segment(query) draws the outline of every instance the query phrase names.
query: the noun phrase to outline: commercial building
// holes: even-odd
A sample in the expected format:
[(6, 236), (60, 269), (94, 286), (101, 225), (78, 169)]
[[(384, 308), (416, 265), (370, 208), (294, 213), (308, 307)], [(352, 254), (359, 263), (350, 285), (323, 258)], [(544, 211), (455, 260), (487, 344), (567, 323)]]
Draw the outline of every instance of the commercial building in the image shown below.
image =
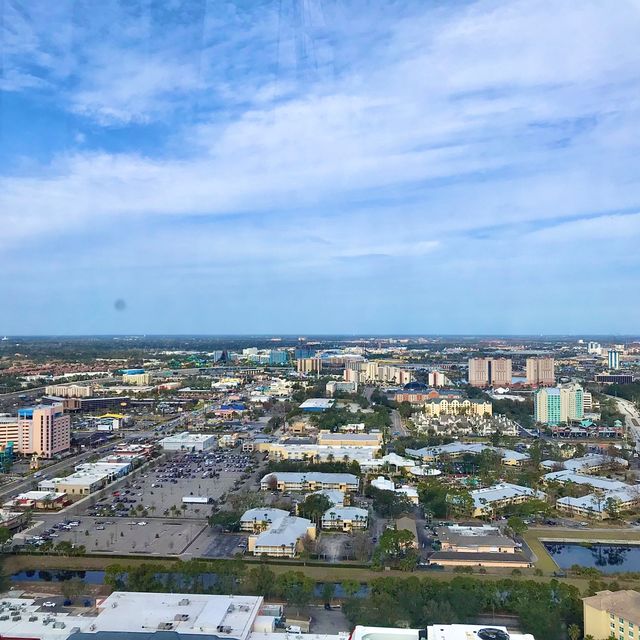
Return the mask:
[(124, 385), (145, 386), (150, 385), (151, 381), (151, 373), (140, 372), (142, 373), (124, 373), (122, 376), (122, 382)]
[(441, 546), (440, 550), (432, 554), (429, 562), (440, 564), (444, 566), (473, 566), (515, 568), (525, 568), (531, 566), (531, 562), (521, 553), (520, 548), (512, 539), (500, 533), (499, 529), (487, 525), (481, 526), (470, 526), (452, 525), (454, 526), (436, 528), (436, 534)]
[(168, 436), (159, 441), (164, 451), (205, 451), (215, 448), (217, 444), (217, 436), (213, 434), (200, 433), (196, 433), (185, 431), (175, 435)]
[(367, 528), (368, 524), (368, 510), (350, 506), (333, 506), (322, 515), (321, 526), (323, 529), (334, 530), (339, 530), (345, 532), (350, 532), (354, 530), (363, 530)]
[(18, 409), (18, 422), (19, 438), (17, 444), (18, 451), (24, 455), (35, 455), (49, 459), (59, 454), (65, 453), (70, 449), (71, 421), (70, 416), (64, 413), (62, 403), (52, 405)]
[(489, 401), (485, 401), (477, 399), (451, 399), (441, 398), (443, 399), (432, 400), (425, 403), (424, 410), (425, 414), (429, 417), (438, 417), (442, 415), (472, 415), (484, 417), (492, 415), (492, 403)]
[(357, 391), (358, 387), (358, 383), (354, 381), (353, 382), (347, 381), (328, 381), (325, 388), (327, 394), (332, 397), (336, 393), (353, 393)]
[(377, 450), (382, 446), (383, 440), (383, 434), (379, 431), (372, 431), (368, 433), (342, 433), (338, 432), (334, 433), (327, 430), (322, 430), (318, 433), (317, 440), (318, 445), (323, 446), (348, 447), (372, 447)]
[(495, 514), (496, 511), (512, 504), (520, 504), (532, 499), (545, 499), (546, 495), (542, 492), (530, 488), (509, 483), (503, 482), (489, 487), (469, 492), (473, 501), (473, 517), (480, 517), (484, 515)]
[(346, 493), (359, 491), (359, 478), (353, 474), (343, 473), (327, 473), (310, 471), (306, 473), (298, 472), (275, 472), (265, 475), (261, 480), (261, 490), (295, 491), (308, 493), (320, 490), (339, 490)]
[(309, 413), (320, 413), (326, 411), (334, 406), (336, 401), (334, 399), (326, 398), (312, 398), (306, 400), (300, 404), (299, 408), (303, 411)]
[(447, 376), (443, 373), (438, 371), (432, 371), (428, 373), (427, 382), (429, 386), (434, 388), (450, 386), (451, 382)]
[(583, 598), (584, 636), (591, 636), (596, 640), (612, 638), (626, 640), (636, 640), (640, 631), (640, 593), (632, 590), (622, 590), (613, 592), (608, 590), (596, 592), (595, 595)]
[(109, 462), (102, 460), (94, 463), (87, 463), (76, 466), (74, 472), (68, 476), (42, 480), (38, 485), (39, 491), (53, 491), (67, 494), (71, 496), (83, 496), (92, 494), (118, 479), (128, 474), (133, 468), (133, 463), (129, 461), (125, 462)]
[(288, 355), (286, 351), (276, 350), (270, 350), (269, 353), (269, 359), (268, 364), (272, 366), (285, 365), (288, 363)]
[(511, 359), (503, 358), (471, 358), (468, 362), (468, 381), (470, 385), (477, 387), (500, 386), (510, 386), (512, 382), (512, 363)]
[(611, 370), (615, 370), (619, 369), (620, 365), (620, 356), (619, 352), (611, 348), (608, 352), (608, 368)]
[(11, 509), (30, 510), (41, 510), (45, 511), (61, 509), (68, 504), (67, 494), (63, 492), (32, 490), (19, 494), (4, 504), (3, 507)]
[(49, 385), (45, 387), (45, 394), (47, 395), (64, 398), (76, 398), (89, 397), (93, 394), (94, 388), (92, 384), (60, 384), (58, 385)]
[(569, 422), (582, 420), (584, 413), (583, 390), (576, 382), (556, 387), (544, 388), (537, 390), (534, 395), (534, 417), (537, 422), (551, 426)]
[(6, 448), (11, 442), (17, 451), (20, 438), (20, 432), (18, 418), (12, 416), (4, 415), (0, 417), (0, 448)]
[(528, 385), (537, 386), (551, 386), (555, 384), (555, 371), (554, 358), (550, 357), (544, 357), (540, 358), (526, 358), (526, 376)]
[(467, 624), (432, 624), (425, 629), (391, 628), (356, 626), (350, 637), (350, 640), (536, 640), (531, 634), (523, 634), (507, 631), (506, 627), (491, 625), (491, 627)]
[(629, 374), (612, 374), (596, 374), (595, 379), (596, 383), (607, 384), (631, 384), (634, 380), (633, 375)]

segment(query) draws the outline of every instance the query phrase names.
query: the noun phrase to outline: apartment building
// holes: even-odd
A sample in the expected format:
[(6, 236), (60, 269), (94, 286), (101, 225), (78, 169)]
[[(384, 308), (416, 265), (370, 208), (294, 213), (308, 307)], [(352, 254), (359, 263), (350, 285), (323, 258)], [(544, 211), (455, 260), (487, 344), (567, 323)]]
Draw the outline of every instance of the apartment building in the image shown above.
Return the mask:
[(45, 387), (45, 394), (51, 396), (65, 398), (85, 398), (93, 396), (94, 388), (92, 384), (59, 384), (57, 385), (49, 385)]
[(546, 495), (542, 492), (526, 487), (504, 482), (489, 487), (471, 491), (471, 496), (474, 506), (473, 517), (479, 517), (492, 513), (499, 509), (512, 504), (519, 504), (532, 499), (545, 499)]
[(608, 350), (608, 368), (611, 370), (615, 370), (619, 369), (620, 365), (620, 353), (613, 349)]
[(124, 385), (144, 386), (148, 386), (151, 382), (151, 373), (124, 373), (122, 376), (122, 381)]
[(339, 530), (345, 532), (350, 532), (354, 530), (363, 530), (367, 528), (368, 524), (368, 510), (356, 507), (348, 506), (341, 507), (333, 506), (323, 514), (321, 521), (321, 525), (323, 529), (332, 530)]
[(468, 381), (470, 385), (477, 387), (500, 386), (510, 386), (512, 383), (512, 363), (511, 359), (503, 358), (471, 358), (468, 362)]
[(583, 598), (584, 630), (584, 637), (591, 636), (596, 640), (613, 638), (617, 640), (637, 640), (640, 633), (640, 593), (632, 590), (623, 590), (614, 592), (607, 590), (596, 592), (595, 595)]
[(555, 367), (554, 358), (550, 357), (543, 357), (539, 358), (526, 358), (526, 372), (527, 384), (533, 386), (551, 386), (555, 384)]
[(371, 447), (378, 449), (382, 446), (383, 440), (383, 434), (379, 431), (372, 431), (368, 433), (348, 433), (338, 432), (334, 433), (327, 430), (321, 430), (317, 435), (317, 444), (321, 446), (350, 447)]
[(17, 452), (20, 438), (19, 435), (19, 425), (18, 418), (13, 416), (0, 416), (0, 449), (6, 448), (9, 443), (12, 443)]
[(70, 448), (71, 426), (70, 416), (64, 413), (62, 404), (53, 404), (55, 405), (18, 409), (18, 423), (19, 437), (17, 445), (18, 451), (25, 455), (35, 454), (44, 458), (52, 458), (56, 455), (67, 452)]
[(358, 491), (360, 481), (356, 475), (344, 473), (303, 472), (274, 472), (264, 476), (261, 480), (261, 490), (300, 491), (307, 493), (322, 490), (339, 490), (345, 493)]
[(315, 373), (319, 374), (322, 369), (322, 362), (320, 358), (303, 358), (296, 360), (296, 371), (301, 374), (310, 374)]
[(426, 402), (424, 408), (425, 414), (429, 417), (438, 417), (442, 415), (461, 415), (492, 416), (492, 403), (489, 401), (485, 401), (474, 399), (449, 399), (443, 398)]

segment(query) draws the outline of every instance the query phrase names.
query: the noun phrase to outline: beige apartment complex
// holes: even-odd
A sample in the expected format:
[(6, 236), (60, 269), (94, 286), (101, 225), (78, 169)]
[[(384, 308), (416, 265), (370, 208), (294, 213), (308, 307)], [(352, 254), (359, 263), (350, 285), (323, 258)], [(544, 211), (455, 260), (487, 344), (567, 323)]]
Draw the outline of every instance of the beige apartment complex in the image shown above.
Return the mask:
[(526, 372), (527, 384), (534, 386), (540, 385), (547, 386), (551, 386), (555, 384), (555, 365), (553, 357), (543, 357), (539, 358), (527, 358), (526, 363)]
[(424, 406), (425, 414), (430, 417), (438, 417), (442, 415), (473, 415), (482, 417), (492, 415), (492, 405), (490, 401), (485, 402), (481, 400), (469, 399), (449, 399), (443, 398), (426, 402)]
[(69, 415), (64, 414), (62, 403), (54, 405), (20, 409), (18, 413), (18, 424), (19, 438), (17, 443), (19, 452), (26, 455), (36, 454), (44, 458), (52, 458), (57, 454), (67, 452), (70, 447), (71, 420)]
[(591, 636), (596, 640), (607, 640), (612, 637), (618, 640), (636, 640), (640, 634), (640, 593), (632, 590), (623, 590), (614, 592), (607, 590), (598, 592), (593, 596), (583, 598), (584, 630), (585, 637)]
[(147, 373), (127, 374), (126, 373), (122, 375), (122, 381), (124, 385), (147, 386), (151, 383), (151, 374)]
[(51, 396), (67, 398), (87, 398), (92, 396), (94, 391), (93, 385), (89, 384), (58, 384), (56, 385), (50, 385), (45, 387), (45, 394)]
[(18, 450), (19, 440), (20, 440), (19, 433), (19, 425), (17, 417), (4, 416), (0, 416), (0, 449), (5, 448), (9, 442), (12, 442), (16, 451)]
[(468, 364), (468, 381), (471, 386), (479, 387), (498, 386), (510, 386), (512, 382), (512, 363), (511, 359), (503, 358), (470, 358)]
[(322, 368), (322, 362), (320, 358), (303, 358), (296, 361), (296, 368), (298, 373), (306, 374), (311, 373), (320, 373)]

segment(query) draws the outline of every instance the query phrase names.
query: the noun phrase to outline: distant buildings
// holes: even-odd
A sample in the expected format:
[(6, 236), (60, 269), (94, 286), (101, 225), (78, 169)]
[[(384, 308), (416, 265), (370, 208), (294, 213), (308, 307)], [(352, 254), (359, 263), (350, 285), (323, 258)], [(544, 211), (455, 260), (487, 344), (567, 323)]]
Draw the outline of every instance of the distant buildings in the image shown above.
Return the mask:
[(451, 382), (445, 374), (441, 372), (437, 371), (433, 371), (428, 373), (428, 378), (427, 382), (429, 386), (434, 388), (450, 386)]
[(468, 364), (468, 381), (471, 386), (479, 387), (498, 386), (510, 386), (512, 383), (512, 363), (511, 359), (503, 358), (470, 358)]
[(591, 355), (599, 355), (601, 351), (601, 344), (597, 342), (591, 341), (588, 344), (587, 352)]
[(537, 422), (551, 426), (566, 422), (581, 420), (584, 416), (584, 405), (583, 390), (581, 386), (575, 383), (570, 383), (556, 387), (539, 389), (534, 395), (534, 417)]
[(356, 382), (360, 384), (367, 383), (384, 383), (400, 385), (404, 385), (410, 383), (413, 379), (413, 375), (410, 370), (394, 365), (381, 364), (377, 362), (371, 362), (360, 360), (351, 360), (346, 363), (343, 376), (345, 381), (349, 381)]
[(633, 378), (632, 374), (595, 374), (595, 382), (602, 384), (629, 384), (633, 383)]
[(584, 630), (584, 637), (590, 636), (596, 639), (605, 638), (620, 638), (624, 640), (632, 640), (637, 637), (640, 626), (640, 593), (632, 590), (611, 591), (606, 590), (595, 593), (595, 595), (583, 598)]
[(310, 357), (312, 358), (302, 358), (296, 360), (296, 369), (298, 373), (303, 374), (310, 374), (314, 373), (319, 374), (322, 369), (322, 362), (320, 358)]
[(143, 372), (141, 373), (123, 373), (122, 377), (122, 381), (124, 385), (144, 386), (148, 386), (151, 381), (151, 374)]
[(35, 455), (45, 458), (52, 458), (56, 455), (67, 452), (70, 447), (71, 420), (69, 415), (65, 415), (62, 404), (18, 409), (18, 435), (17, 450), (24, 455)]
[(608, 368), (611, 370), (615, 370), (619, 369), (620, 365), (620, 356), (619, 352), (611, 348), (608, 352)]
[(330, 409), (334, 406), (336, 400), (332, 399), (322, 398), (309, 398), (300, 404), (299, 408), (303, 411), (309, 413), (321, 413)]
[(355, 381), (331, 381), (327, 383), (325, 389), (327, 394), (332, 397), (336, 392), (348, 393), (353, 393), (357, 391), (358, 387), (358, 383)]
[(551, 386), (555, 384), (555, 370), (554, 359), (551, 357), (543, 357), (541, 358), (527, 358), (526, 363), (526, 370), (527, 384), (534, 386)]
[(86, 398), (92, 396), (94, 388), (92, 384), (58, 384), (56, 385), (49, 385), (45, 387), (45, 394), (56, 397), (65, 398)]
[(438, 417), (442, 415), (461, 415), (492, 416), (492, 402), (475, 399), (454, 399), (450, 400), (445, 398), (441, 399), (431, 400), (425, 403), (424, 408), (425, 414), (430, 417)]

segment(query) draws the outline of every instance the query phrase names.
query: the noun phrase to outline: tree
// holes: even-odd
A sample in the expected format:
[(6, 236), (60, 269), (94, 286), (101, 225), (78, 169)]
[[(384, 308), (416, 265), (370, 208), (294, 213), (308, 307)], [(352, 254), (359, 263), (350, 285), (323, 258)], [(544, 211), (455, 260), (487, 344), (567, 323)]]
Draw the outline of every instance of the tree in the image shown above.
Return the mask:
[(248, 582), (251, 587), (251, 592), (260, 594), (266, 598), (270, 597), (273, 593), (275, 588), (275, 575), (273, 571), (265, 565), (260, 565), (250, 570), (248, 574)]
[(333, 598), (335, 591), (335, 586), (333, 582), (325, 582), (322, 587), (321, 594), (322, 600), (326, 603), (330, 603)]
[(507, 521), (508, 526), (514, 534), (518, 535), (522, 535), (528, 528), (527, 524), (525, 523), (523, 519), (517, 516), (511, 516)]
[(567, 632), (570, 640), (579, 640), (581, 635), (581, 631), (580, 627), (576, 624), (572, 624), (567, 628)]
[(350, 579), (346, 579), (342, 581), (341, 586), (343, 591), (347, 596), (352, 597), (360, 590), (360, 585), (357, 581)]
[(382, 535), (379, 540), (378, 549), (384, 556), (392, 558), (399, 558), (404, 556), (415, 544), (415, 537), (410, 531), (406, 530), (387, 529)]
[(324, 494), (315, 493), (307, 496), (303, 502), (299, 504), (298, 511), (301, 516), (307, 518), (315, 523), (319, 529), (322, 517), (333, 505), (330, 501)]
[(5, 546), (8, 542), (12, 540), (13, 535), (9, 528), (5, 527), (0, 527), (0, 551), (4, 552)]
[(63, 580), (61, 586), (61, 591), (65, 598), (73, 602), (74, 599), (82, 594), (86, 586), (83, 580), (77, 577), (73, 577), (68, 580)]

